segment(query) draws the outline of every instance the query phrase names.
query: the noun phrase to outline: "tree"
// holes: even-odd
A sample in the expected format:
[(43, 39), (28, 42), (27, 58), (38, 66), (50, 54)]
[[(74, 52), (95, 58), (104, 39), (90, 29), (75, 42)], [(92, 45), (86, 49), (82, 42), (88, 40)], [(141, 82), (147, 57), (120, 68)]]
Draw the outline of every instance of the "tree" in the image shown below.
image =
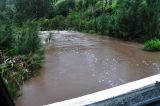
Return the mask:
[(6, 6), (6, 0), (0, 0), (0, 11), (4, 11)]
[(141, 17), (144, 18), (149, 19), (144, 22), (148, 25), (145, 26), (144, 27), (148, 26), (146, 27), (148, 28), (144, 28), (146, 29), (146, 33), (147, 31), (149, 35), (147, 36), (153, 37), (153, 36), (157, 37), (159, 36), (160, 38), (160, 30), (159, 32), (160, 26), (160, 19), (159, 21), (160, 13), (160, 1), (158, 0), (146, 0), (146, 8), (147, 12), (145, 12), (146, 16), (145, 14), (146, 17)]
[(66, 1), (62, 1), (57, 5), (56, 9), (57, 7), (57, 15), (61, 15), (66, 16), (68, 15), (70, 10), (75, 8), (75, 1), (73, 0), (64, 0)]
[(25, 0), (16, 0), (16, 6), (15, 4), (17, 12), (16, 17), (18, 20), (19, 21), (23, 21), (29, 18), (39, 19), (40, 18), (45, 16), (49, 11), (51, 4), (52, 0), (29, 0), (31, 1)]

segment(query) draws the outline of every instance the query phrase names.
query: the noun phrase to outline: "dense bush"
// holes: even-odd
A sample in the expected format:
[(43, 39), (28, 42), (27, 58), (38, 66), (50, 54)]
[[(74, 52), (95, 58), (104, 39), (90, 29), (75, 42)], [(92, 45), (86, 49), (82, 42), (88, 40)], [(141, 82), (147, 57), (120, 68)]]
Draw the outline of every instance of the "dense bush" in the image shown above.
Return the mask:
[(62, 15), (58, 15), (56, 16), (52, 19), (51, 20), (51, 27), (52, 29), (65, 30), (66, 28), (65, 17), (62, 16)]
[(16, 22), (19, 23), (23, 22), (29, 19), (39, 19), (45, 16), (47, 16), (47, 14), (51, 11), (49, 11), (51, 7), (52, 0), (31, 0), (29, 3), (28, 0), (16, 0), (15, 4), (16, 10)]
[(39, 26), (37, 22), (29, 20), (30, 19), (38, 19), (45, 16), (48, 11), (48, 9), (50, 4), (50, 0), (35, 0), (31, 2), (29, 2), (25, 0), (16, 0), (16, 4), (14, 0), (7, 1), (9, 0), (0, 0), (0, 56), (0, 75), (3, 79), (12, 97), (16, 97), (19, 95), (18, 92), (20, 90), (21, 86), (24, 82), (26, 80), (32, 77), (37, 72), (36, 70), (41, 67), (41, 65), (43, 58), (43, 52), (42, 47), (41, 40), (39, 36)]
[(0, 11), (4, 11), (6, 6), (6, 0), (0, 0)]
[[(117, 0), (117, 6), (112, 6), (112, 12), (109, 12), (107, 17), (106, 20), (108, 21), (106, 25), (106, 29), (107, 31), (110, 35), (125, 39), (130, 40), (142, 41), (142, 42), (146, 40), (146, 39), (150, 39), (154, 37), (158, 37), (159, 39), (159, 34), (160, 22), (159, 18), (160, 12), (159, 14), (160, 8), (160, 1), (158, 0), (153, 1), (155, 2), (148, 0), (144, 0), (138, 1), (140, 0), (130, 0), (132, 1), (124, 0)], [(106, 19), (101, 19), (104, 20)]]
[(45, 18), (41, 21), (40, 21), (42, 29), (43, 30), (47, 30), (58, 29), (62, 30), (67, 29), (71, 29), (81, 31), (90, 32), (94, 32), (99, 33), (105, 35), (109, 35), (115, 37), (121, 38), (127, 40), (131, 40), (143, 42), (146, 40), (150, 39), (155, 37), (158, 38), (160, 37), (160, 22), (159, 18), (160, 14), (160, 1), (158, 0), (153, 1), (151, 0), (140, 0), (142, 1), (136, 0), (105, 0), (107, 1), (101, 0), (100, 1), (94, 0), (91, 1), (87, 0), (79, 0), (75, 1), (71, 0), (65, 1), (66, 0), (57, 1), (55, 0), (52, 5), (54, 8), (55, 13), (52, 14), (53, 17), (49, 17), (49, 19), (45, 19)]
[(80, 31), (87, 31), (92, 30), (93, 24), (92, 26), (93, 22), (94, 21), (87, 19), (89, 18), (85, 18), (85, 13), (80, 13), (76, 11), (70, 11), (69, 15), (66, 17), (66, 25), (67, 29), (72, 29)]
[(44, 18), (40, 19), (39, 21), (42, 32), (43, 30), (47, 30), (54, 29), (52, 27), (52, 23), (50, 19)]
[[(140, 0), (112, 0), (102, 1), (104, 0), (99, 1), (93, 0), (94, 1), (82, 0), (75, 1), (75, 3), (68, 4), (67, 2), (73, 2), (72, 0), (68, 1), (63, 1), (63, 0), (55, 3), (57, 8), (56, 13), (57, 11), (58, 15), (62, 15), (66, 17), (65, 22), (62, 23), (61, 26), (65, 25), (67, 30), (68, 29), (74, 29), (80, 31), (85, 31), (89, 32), (91, 30), (98, 33), (105, 35), (108, 35), (120, 38), (127, 40), (131, 40), (143, 42), (146, 40), (156, 37), (159, 38), (160, 36), (160, 22), (159, 18), (160, 14), (160, 1), (158, 0), (144, 0), (138, 1)], [(51, 27), (55, 30), (56, 28)], [(56, 27), (59, 26), (55, 25)]]
[(89, 31), (93, 30), (91, 31), (94, 32), (94, 28), (95, 20), (93, 19), (90, 20), (86, 22), (87, 26), (86, 24), (87, 28), (88, 32)]
[(156, 39), (152, 39), (150, 40), (146, 42), (145, 41), (144, 50), (149, 51), (160, 51), (160, 40)]
[(70, 9), (74, 9), (75, 7), (75, 1), (73, 0), (62, 0), (58, 2), (57, 3), (56, 8), (57, 12), (56, 10), (56, 15), (60, 15), (67, 16), (69, 12)]
[(31, 54), (27, 55), (19, 56), (10, 57), (6, 56), (4, 57), (4, 61), (1, 65), (0, 63), (0, 72), (1, 76), (3, 79), (5, 83), (7, 88), (8, 88), (9, 92), (13, 98), (14, 98), (20, 95), (20, 93), (18, 91), (20, 90), (21, 86), (24, 82), (26, 80), (27, 80), (37, 73), (37, 71), (36, 70), (40, 68), (42, 63), (43, 57), (41, 54)]
[(3, 61), (4, 62), (0, 63), (0, 74), (4, 81), (12, 97), (16, 97), (19, 96), (18, 90), (19, 91), (20, 90), (20, 86), (24, 83), (25, 80), (29, 79), (33, 75), (36, 73), (36, 69), (38, 69), (41, 65), (43, 59), (42, 54), (39, 53), (39, 51), (42, 47), (41, 42), (41, 40), (38, 35), (39, 31), (38, 24), (35, 22), (31, 21), (24, 23), (23, 27), (21, 27), (19, 28), (14, 25), (14, 23), (10, 22), (10, 20), (3, 17), (4, 21), (2, 22), (0, 22), (0, 50), (2, 50), (4, 54), (3, 57)]
[(103, 35), (107, 33), (106, 30), (107, 32), (107, 21), (108, 21), (106, 17), (107, 15), (104, 14), (102, 15), (98, 18), (98, 23), (97, 27), (98, 25), (97, 29), (98, 27), (98, 32)]
[(41, 40), (39, 36), (39, 28), (37, 23), (33, 21), (29, 22), (26, 22), (22, 28), (20, 28), (20, 30), (18, 34), (20, 34), (17, 37), (16, 42), (15, 49), (17, 49), (18, 54), (25, 54), (34, 53), (42, 47)]
[(6, 25), (0, 24), (0, 48), (2, 49), (3, 48), (7, 48), (5, 49), (9, 48), (8, 49), (13, 47), (13, 46), (15, 42), (14, 43), (15, 38), (14, 40), (15, 37), (14, 32), (14, 27), (11, 22), (7, 22), (9, 23), (4, 24)]
[(39, 19), (41, 30), (65, 30), (66, 28), (65, 17), (62, 16), (62, 15), (58, 15), (53, 18), (51, 19), (44, 18), (40, 20)]
[(68, 28), (71, 28), (77, 30), (79, 29), (80, 16), (78, 12), (74, 11), (71, 11), (67, 17), (66, 20), (66, 24)]

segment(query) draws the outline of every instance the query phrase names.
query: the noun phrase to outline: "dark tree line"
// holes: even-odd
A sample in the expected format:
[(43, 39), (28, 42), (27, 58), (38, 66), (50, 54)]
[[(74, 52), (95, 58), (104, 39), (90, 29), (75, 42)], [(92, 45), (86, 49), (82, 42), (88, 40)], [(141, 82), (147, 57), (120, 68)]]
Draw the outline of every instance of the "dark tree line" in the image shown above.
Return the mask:
[(52, 0), (29, 0), (31, 1), (25, 0), (16, 0), (15, 6), (16, 8), (16, 16), (17, 20), (21, 21), (26, 20), (31, 18), (32, 19), (38, 19), (47, 15), (49, 11), (50, 7), (51, 9), (51, 4)]
[(6, 0), (0, 0), (0, 11), (4, 11), (6, 6)]

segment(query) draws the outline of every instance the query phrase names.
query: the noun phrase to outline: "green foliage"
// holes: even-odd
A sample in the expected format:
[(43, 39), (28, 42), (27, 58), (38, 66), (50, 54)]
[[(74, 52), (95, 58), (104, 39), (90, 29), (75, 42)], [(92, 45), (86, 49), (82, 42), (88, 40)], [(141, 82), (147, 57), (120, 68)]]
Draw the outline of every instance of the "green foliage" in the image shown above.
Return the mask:
[[(112, 11), (111, 16), (113, 16), (108, 19), (109, 21), (113, 19), (114, 19), (112, 24), (115, 26), (111, 27), (108, 28), (108, 32), (113, 32), (110, 34), (114, 34), (118, 37), (125, 39), (131, 40), (135, 39), (135, 40), (139, 39), (143, 40), (148, 39), (159, 36), (159, 24), (160, 26), (159, 17), (159, 13), (160, 1), (156, 0), (155, 1), (154, 3), (147, 3), (147, 0), (140, 0), (142, 1), (136, 0), (129, 1), (127, 0), (118, 0), (117, 2), (118, 6), (116, 7), (115, 12), (113, 12)], [(156, 36), (151, 36), (154, 35)], [(110, 24), (108, 25), (110, 26)]]
[(142, 19), (138, 21), (141, 22), (142, 25), (139, 27), (142, 27), (143, 31), (144, 29), (145, 34), (149, 34), (149, 35), (145, 37), (149, 38), (158, 37), (159, 39), (160, 30), (159, 32), (160, 26), (160, 21), (159, 19), (160, 15), (159, 10), (160, 12), (160, 1), (158, 0), (153, 1), (151, 0), (145, 0), (147, 1), (141, 4), (140, 13), (139, 12), (140, 16), (140, 19)]
[(94, 34), (96, 32), (93, 30), (89, 30), (88, 33)]
[(80, 31), (84, 31), (88, 30), (89, 27), (93, 27), (92, 26), (91, 23), (92, 25), (91, 21), (89, 21), (86, 17), (85, 19), (85, 14), (84, 13), (80, 13), (76, 11), (71, 11), (67, 17), (66, 20), (66, 24), (67, 28), (69, 28)]
[(58, 2), (58, 4), (56, 6), (56, 10), (57, 10), (56, 14), (59, 15), (67, 16), (68, 14), (70, 9), (74, 9), (75, 7), (75, 1), (73, 0), (65, 0)]
[(0, 63), (0, 74), (2, 77), (11, 96), (14, 98), (18, 96), (19, 96), (19, 91), (21, 87), (20, 87), (24, 82), (24, 81), (29, 79), (34, 75), (36, 75), (34, 74), (38, 72), (36, 70), (40, 68), (42, 63), (43, 57), (43, 55), (39, 53), (35, 54), (32, 54), (20, 56), (10, 57), (6, 57), (5, 56), (4, 61), (1, 65)]
[(14, 44), (14, 27), (11, 22), (9, 22), (4, 25), (0, 24), (0, 48), (12, 48)]
[(0, 0), (0, 12), (4, 11), (6, 6), (6, 0)]
[(52, 19), (51, 20), (51, 28), (55, 29), (64, 30), (66, 28), (65, 17), (62, 16), (62, 15), (58, 15), (56, 16)]
[(39, 34), (39, 30), (38, 25), (36, 22), (32, 21), (33, 22), (28, 22), (24, 24), (24, 26), (19, 30), (21, 30), (18, 35), (16, 41), (16, 43), (15, 48), (16, 48), (18, 53), (23, 54), (25, 54), (34, 53), (42, 47), (41, 40), (38, 34)]
[(152, 39), (150, 40), (146, 42), (145, 42), (144, 46), (144, 50), (149, 51), (160, 51), (160, 40), (156, 39)]
[(49, 19), (43, 18), (39, 20), (40, 25), (42, 32), (44, 30), (48, 30), (52, 29), (51, 25), (52, 26), (51, 20)]
[(6, 9), (5, 10), (6, 17), (11, 20), (14, 21), (15, 16), (16, 12), (15, 6), (13, 5), (7, 5)]
[(87, 26), (86, 24), (87, 28), (87, 30), (90, 32), (91, 29), (93, 33), (94, 31), (95, 33), (94, 28), (94, 20), (93, 19), (86, 22)]
[(79, 28), (78, 29), (79, 25), (79, 21), (80, 17), (79, 13), (78, 13), (75, 11), (71, 11), (67, 17), (66, 22), (68, 28), (70, 28), (74, 27), (74, 29), (78, 30)]
[(101, 32), (99, 33), (103, 35), (106, 34), (107, 28), (106, 30), (107, 25), (107, 21), (108, 21), (105, 14), (104, 14), (98, 18), (98, 31)]
[(119, 8), (117, 8), (117, 9), (113, 16), (116, 17), (115, 20), (116, 27), (116, 31), (119, 37), (126, 39), (127, 37), (127, 39), (132, 38), (132, 39), (138, 36), (135, 35), (139, 35), (138, 20), (138, 12), (139, 6), (141, 2), (141, 1), (134, 0), (130, 1), (124, 0), (122, 1), (123, 2), (119, 1)]
[[(30, 70), (34, 70), (32, 71), (33, 73), (32, 74), (34, 75), (36, 70), (41, 68), (41, 65), (43, 61), (42, 61), (44, 57), (43, 56), (42, 54), (38, 53), (34, 54), (30, 54), (29, 53), (27, 62)], [(40, 52), (40, 51), (39, 50), (39, 52)]]
[(44, 18), (39, 21), (40, 22), (41, 30), (54, 30), (52, 29), (56, 30), (58, 29), (59, 30), (64, 30), (66, 28), (65, 17), (62, 16), (62, 15), (58, 15), (56, 16), (52, 19), (48, 19)]
[(49, 11), (51, 7), (52, 0), (32, 0), (28, 2), (28, 0), (16, 0), (16, 6), (15, 4), (16, 10), (16, 20), (18, 23), (21, 22), (26, 21), (28, 19), (38, 19), (42, 17), (46, 16), (46, 15)]
[[(40, 69), (43, 58), (43, 52), (42, 47), (41, 40), (39, 36), (39, 26), (37, 22), (29, 20), (33, 18), (38, 19), (41, 17), (45, 16), (48, 10), (50, 4), (50, 0), (33, 0), (29, 2), (26, 0), (16, 0), (16, 6), (14, 5), (14, 1), (12, 0), (8, 1), (5, 3), (3, 3), (7, 0), (0, 0), (0, 48), (3, 52), (3, 56), (2, 63), (0, 63), (0, 74), (4, 80), (5, 83), (12, 97), (16, 97), (20, 95), (19, 94), (18, 92), (20, 89), (25, 80), (27, 80), (33, 76), (37, 71), (35, 70)], [(25, 21), (28, 20), (30, 21)], [(14, 22), (16, 21), (17, 23)]]
[(22, 84), (23, 77), (21, 76), (24, 76), (20, 73), (22, 72), (19, 65), (16, 63), (15, 64), (9, 60), (11, 59), (6, 57), (3, 64), (0, 64), (0, 73), (5, 82), (6, 85), (12, 97), (18, 96), (17, 90), (18, 91), (20, 89), (20, 85)]
[(95, 0), (89, 1), (91, 0), (78, 0), (70, 4), (75, 4), (75, 8), (73, 5), (69, 5), (68, 2), (70, 2), (73, 0), (69, 1), (62, 0), (60, 1), (56, 1), (55, 3), (56, 11), (58, 15), (62, 15), (66, 17), (64, 24), (66, 27), (66, 29), (74, 29), (80, 31), (85, 31), (94, 30), (94, 31), (104, 35), (108, 35), (120, 38), (127, 40), (141, 41), (142, 42), (146, 40), (146, 39), (150, 39), (155, 37), (159, 38), (160, 36), (160, 19), (159, 21), (160, 13), (160, 1), (158, 0), (128, 0), (101, 0), (99, 1)]

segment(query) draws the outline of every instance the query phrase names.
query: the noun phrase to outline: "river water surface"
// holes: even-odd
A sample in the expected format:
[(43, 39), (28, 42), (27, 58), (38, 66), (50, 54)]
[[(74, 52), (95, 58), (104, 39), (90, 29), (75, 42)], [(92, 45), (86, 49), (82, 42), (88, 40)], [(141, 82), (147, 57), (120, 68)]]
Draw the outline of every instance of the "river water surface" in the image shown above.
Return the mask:
[[(107, 37), (95, 35), (91, 35), (75, 32), (60, 31), (55, 33), (53, 37), (53, 42), (47, 45), (45, 53), (45, 60), (41, 73), (36, 77), (25, 83), (22, 87), (22, 95), (16, 101), (16, 106), (40, 106), (49, 104), (55, 102), (57, 102), (81, 96), (103, 90), (133, 81), (160, 73), (160, 53), (158, 52), (154, 53), (142, 51), (143, 46), (139, 44), (135, 43), (131, 43), (117, 40)], [(42, 37), (48, 36), (49, 32), (42, 32)]]

